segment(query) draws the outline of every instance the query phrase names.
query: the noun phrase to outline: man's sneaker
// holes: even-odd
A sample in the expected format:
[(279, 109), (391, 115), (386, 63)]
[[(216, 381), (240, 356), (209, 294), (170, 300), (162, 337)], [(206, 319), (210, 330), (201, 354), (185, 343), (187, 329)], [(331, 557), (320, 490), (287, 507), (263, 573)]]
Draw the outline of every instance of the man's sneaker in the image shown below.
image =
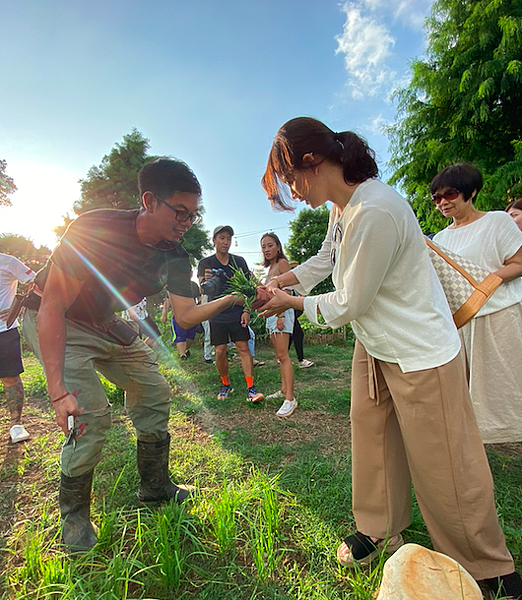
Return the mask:
[(258, 393), (253, 385), (252, 387), (248, 388), (247, 391), (247, 400), (250, 402), (256, 403), (262, 401), (264, 398), (263, 393), (262, 395), (259, 391)]
[(279, 390), (271, 394), (266, 397), (267, 400), (278, 399), (282, 399), (286, 397), (285, 393), (281, 390)]
[(10, 435), (12, 443), (16, 443), (28, 440), (30, 436), (23, 426), (19, 424), (15, 424), (10, 429)]
[(220, 392), (217, 397), (218, 400), (225, 400), (228, 396), (230, 394), (234, 391), (231, 385), (223, 385)]
[(293, 414), (298, 404), (296, 398), (291, 401), (285, 399), (285, 400), (280, 408), (276, 413), (277, 416), (282, 417), (288, 417)]
[(206, 360), (205, 358), (205, 363), (208, 364), (213, 364), (214, 362), (211, 358), (207, 358)]
[(306, 359), (301, 360), (303, 361), (299, 361), (299, 368), (308, 368), (313, 366), (314, 364), (314, 362)]
[(186, 361), (188, 358), (188, 354), (186, 353), (182, 355), (180, 355), (180, 360), (182, 361)]

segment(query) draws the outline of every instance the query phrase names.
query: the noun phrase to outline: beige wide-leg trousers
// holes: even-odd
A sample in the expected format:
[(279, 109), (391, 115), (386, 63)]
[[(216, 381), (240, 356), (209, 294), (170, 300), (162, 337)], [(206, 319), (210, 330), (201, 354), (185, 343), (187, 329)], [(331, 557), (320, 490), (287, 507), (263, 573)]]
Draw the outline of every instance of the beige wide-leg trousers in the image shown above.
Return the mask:
[(358, 530), (367, 535), (380, 538), (397, 534), (410, 524), (412, 481), (420, 509), (435, 549), (455, 559), (478, 580), (509, 574), (514, 571), (514, 565), (496, 515), (491, 474), (470, 401), (463, 362), (460, 356), (440, 367), (415, 372), (403, 373), (398, 365), (373, 359), (357, 341), (353, 361), (351, 407), (353, 470), (353, 510)]

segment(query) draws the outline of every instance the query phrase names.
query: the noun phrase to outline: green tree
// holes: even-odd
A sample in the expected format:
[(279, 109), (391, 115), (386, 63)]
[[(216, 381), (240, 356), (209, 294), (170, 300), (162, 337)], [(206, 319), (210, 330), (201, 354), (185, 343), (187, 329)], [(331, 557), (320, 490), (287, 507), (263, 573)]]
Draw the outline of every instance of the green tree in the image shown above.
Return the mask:
[[(329, 210), (326, 205), (314, 210), (306, 208), (301, 210), (295, 219), (289, 222), (291, 233), (285, 248), (286, 253), (289, 259), (301, 263), (316, 255), (320, 248), (327, 232), (329, 217)], [(311, 294), (327, 293), (333, 290), (333, 284), (330, 276), (319, 284), (312, 290)]]
[(11, 206), (11, 202), (9, 196), (17, 190), (17, 188), (12, 178), (8, 176), (6, 171), (7, 167), (7, 162), (4, 160), (0, 160), (0, 206)]
[(51, 252), (46, 246), (36, 247), (32, 240), (22, 235), (11, 233), (0, 233), (0, 253), (7, 254), (17, 258), (36, 271), (44, 265)]
[(438, 171), (450, 164), (461, 161), (471, 161), (482, 171), (485, 183), (483, 192), (479, 196), (476, 207), (488, 210), (503, 208), (510, 197), (522, 195), (522, 33), (522, 0), (436, 0), (426, 24), (428, 47), (425, 60), (414, 60), (411, 66), (412, 78), (409, 86), (397, 92), (398, 106), (396, 123), (387, 129), (390, 140), (391, 165), (394, 170), (390, 182), (401, 186), (408, 196), (424, 231), (437, 231), (446, 223), (439, 213), (433, 209), (429, 197), (429, 183)]
[[(99, 165), (90, 168), (85, 179), (80, 180), (81, 197), (73, 206), (74, 214), (79, 215), (89, 210), (104, 208), (121, 209), (135, 209), (140, 207), (141, 203), (137, 181), (138, 173), (142, 166), (157, 157), (146, 154), (150, 146), (149, 140), (142, 135), (137, 129), (132, 129), (131, 133), (124, 136), (121, 143), (116, 143), (113, 149), (104, 157)], [(202, 258), (204, 251), (212, 248), (208, 232), (199, 224), (194, 226), (186, 233), (182, 244), (190, 255), (193, 263)], [(53, 229), (59, 238), (73, 219), (68, 214), (63, 217), (63, 223)]]
[(85, 179), (80, 180), (81, 197), (72, 207), (77, 216), (89, 210), (102, 208), (129, 209), (140, 208), (140, 198), (137, 183), (137, 176), (140, 169), (145, 163), (154, 158), (146, 154), (151, 144), (138, 130), (132, 129), (131, 133), (124, 136), (122, 144), (117, 142), (109, 154), (104, 156), (100, 164), (90, 168)]

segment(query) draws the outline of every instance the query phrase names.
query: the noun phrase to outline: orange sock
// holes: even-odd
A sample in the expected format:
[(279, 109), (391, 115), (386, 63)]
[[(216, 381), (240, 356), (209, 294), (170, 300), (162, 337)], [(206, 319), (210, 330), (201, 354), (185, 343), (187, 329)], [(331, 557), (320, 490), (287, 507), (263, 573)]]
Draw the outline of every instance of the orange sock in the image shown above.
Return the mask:
[(229, 376), (227, 375), (228, 376), (221, 377), (221, 379), (222, 385), (230, 385)]
[(252, 387), (253, 385), (254, 378), (252, 377), (245, 377), (246, 383), (248, 388)]

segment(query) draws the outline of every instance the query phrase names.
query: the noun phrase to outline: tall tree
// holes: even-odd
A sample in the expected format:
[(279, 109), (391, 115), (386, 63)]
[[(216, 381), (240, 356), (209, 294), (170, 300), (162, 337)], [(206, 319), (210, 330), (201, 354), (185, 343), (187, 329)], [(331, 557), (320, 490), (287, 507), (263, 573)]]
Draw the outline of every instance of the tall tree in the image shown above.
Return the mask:
[[(149, 140), (134, 128), (130, 133), (124, 136), (121, 143), (116, 143), (113, 149), (104, 157), (99, 165), (90, 168), (85, 179), (80, 180), (81, 197), (73, 206), (74, 214), (79, 215), (89, 210), (102, 208), (125, 209), (132, 209), (139, 208), (141, 204), (137, 179), (139, 171), (143, 165), (156, 157), (146, 154), (150, 146)], [(208, 232), (199, 224), (194, 226), (185, 234), (183, 244), (189, 254), (193, 263), (203, 257), (204, 251), (212, 248)], [(62, 236), (72, 219), (69, 215), (64, 215), (63, 223), (53, 229), (58, 236)]]
[(7, 167), (7, 162), (4, 160), (0, 160), (0, 206), (11, 206), (11, 202), (9, 196), (17, 190), (16, 186), (13, 179), (9, 176), (8, 176), (6, 171)]
[(391, 166), (395, 169), (390, 181), (400, 185), (408, 195), (424, 230), (438, 231), (445, 222), (430, 203), (428, 189), (430, 181), (439, 170), (450, 164), (460, 161), (471, 161), (482, 171), (485, 182), (484, 191), (479, 195), (477, 206), (484, 209), (502, 209), (510, 197), (522, 196), (522, 0), (436, 0), (426, 24), (428, 47), (425, 60), (413, 60), (411, 83), (397, 93), (398, 107), (397, 122), (387, 130), (391, 143)]
[[(326, 205), (314, 210), (306, 208), (301, 210), (298, 214), (296, 218), (289, 223), (291, 233), (285, 248), (288, 258), (293, 261), (301, 263), (316, 255), (320, 248), (327, 232), (329, 217), (329, 210)], [(312, 290), (311, 294), (317, 294), (329, 292), (333, 290), (333, 284), (330, 276)]]
[(74, 212), (78, 215), (95, 208), (133, 209), (140, 207), (140, 200), (137, 183), (137, 176), (140, 169), (144, 164), (153, 158), (146, 154), (150, 146), (149, 140), (134, 128), (131, 133), (124, 136), (122, 144), (117, 142), (109, 154), (104, 156), (100, 164), (90, 168), (85, 179), (80, 179), (81, 199), (76, 202), (73, 207)]

